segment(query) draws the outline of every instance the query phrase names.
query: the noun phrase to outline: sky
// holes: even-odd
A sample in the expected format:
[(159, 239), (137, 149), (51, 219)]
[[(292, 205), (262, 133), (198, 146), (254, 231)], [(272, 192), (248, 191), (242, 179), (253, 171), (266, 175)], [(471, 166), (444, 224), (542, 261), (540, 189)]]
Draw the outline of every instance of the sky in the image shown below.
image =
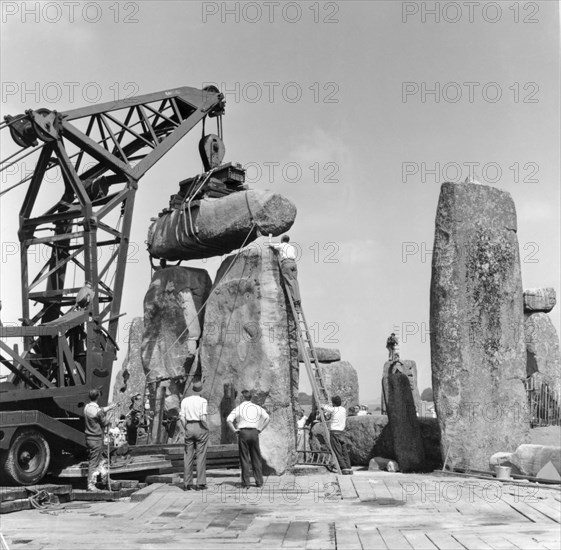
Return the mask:
[[(2, 2), (0, 71), (2, 116), (42, 107), (60, 111), (180, 86), (200, 87), (214, 82), (225, 95), (227, 104), (224, 122), (225, 159), (246, 165), (249, 186), (280, 192), (297, 204), (298, 214), (290, 235), (301, 251), (298, 266), (305, 313), (318, 346), (336, 347), (358, 372), (361, 402), (379, 400), (386, 337), (393, 331), (401, 338), (401, 357), (417, 362), (420, 391), (430, 385), (429, 299), (434, 223), (440, 186), (446, 180), (462, 181), (474, 171), (481, 182), (511, 192), (517, 209), (523, 288), (551, 286), (560, 291), (559, 6), (557, 2), (402, 2), (398, 1), (250, 2), (148, 1), (124, 2), (51, 2)], [(197, 149), (200, 131), (196, 128), (142, 178), (137, 196), (122, 309), (125, 313), (118, 340), (126, 350), (126, 329), (134, 317), (142, 316), (142, 301), (150, 281), (150, 269), (144, 243), (150, 219), (166, 206), (179, 181), (202, 171)], [(18, 212), (25, 194), (25, 185), (0, 198), (0, 292), (3, 323), (16, 322), (21, 313), (17, 243)], [(0, 190), (16, 182), (34, 166), (32, 161), (0, 174)], [(0, 133), (1, 159), (16, 150), (5, 130)], [(206, 268), (213, 278), (221, 259), (183, 264)], [(559, 305), (550, 315), (559, 333)], [(116, 366), (125, 358), (121, 350)]]

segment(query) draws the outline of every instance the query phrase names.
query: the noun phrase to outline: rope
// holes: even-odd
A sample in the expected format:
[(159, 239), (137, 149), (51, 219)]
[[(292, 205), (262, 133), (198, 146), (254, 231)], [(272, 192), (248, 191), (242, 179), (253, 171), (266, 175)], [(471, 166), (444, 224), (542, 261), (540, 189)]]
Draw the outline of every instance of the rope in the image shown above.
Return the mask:
[[(171, 350), (188, 330), (196, 318), (197, 320), (200, 313), (206, 305), (213, 293), (216, 289), (216, 287), (213, 287), (210, 292), (208, 297), (203, 303), (199, 309), (193, 319), (185, 328), (171, 345), (165, 353), (163, 354), (162, 359), (166, 357), (171, 351)], [(242, 251), (254, 228), (253, 224), (249, 231), (240, 248), (237, 252), (233, 260), (230, 265), (227, 269), (223, 276), (224, 278), (232, 268), (236, 262)]]

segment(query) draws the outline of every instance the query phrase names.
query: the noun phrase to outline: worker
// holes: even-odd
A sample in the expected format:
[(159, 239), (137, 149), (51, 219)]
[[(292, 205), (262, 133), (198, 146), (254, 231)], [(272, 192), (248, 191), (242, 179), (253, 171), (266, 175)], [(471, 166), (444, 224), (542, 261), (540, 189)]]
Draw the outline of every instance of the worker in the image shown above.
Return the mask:
[(287, 286), (287, 291), (290, 292), (296, 311), (299, 312), (301, 307), (301, 299), (298, 281), (297, 278), (298, 274), (296, 262), (296, 250), (294, 246), (289, 243), (290, 239), (288, 235), (283, 235), (281, 239), (281, 243), (267, 243), (274, 250), (278, 251), (280, 258), (281, 271)]
[[(203, 389), (203, 384), (199, 381), (194, 381), (192, 388), (193, 394), (183, 399), (180, 408), (180, 420), (183, 426), (185, 435), (184, 460), (184, 471), (183, 486), (184, 490), (204, 490), (207, 488), (206, 481), (206, 460), (207, 448), (209, 437), (209, 429), (207, 421), (207, 410), (208, 404), (207, 400), (200, 395)], [(193, 486), (193, 469), (195, 453), (196, 453), (197, 486)]]
[(306, 451), (306, 437), (305, 439), (306, 425), (307, 417), (302, 409), (301, 409), (296, 412), (297, 424), (297, 451)]
[(101, 394), (98, 389), (92, 389), (89, 393), (90, 402), (84, 408), (86, 442), (88, 452), (88, 491), (98, 492), (96, 485), (96, 478), (98, 474), (104, 448), (103, 440), (104, 438), (104, 429), (109, 423), (106, 417), (106, 413), (115, 408), (117, 403), (104, 407), (100, 407), (97, 402)]
[(79, 291), (76, 297), (75, 308), (78, 309), (87, 309), (90, 305), (94, 297), (94, 293), (91, 282), (86, 281), (83, 287)]
[(242, 390), (243, 402), (234, 409), (227, 417), (227, 423), (231, 430), (237, 434), (238, 438), (238, 446), (241, 466), (242, 482), (242, 488), (248, 488), (251, 486), (250, 481), (250, 464), (254, 474), (256, 487), (263, 487), (262, 458), (259, 443), (259, 435), (269, 424), (270, 418), (266, 410), (252, 402), (252, 392), (248, 390)]
[(131, 397), (131, 403), (130, 408), (126, 416), (127, 442), (130, 445), (137, 445), (138, 429), (143, 420), (144, 406), (144, 397), (139, 393)]
[(394, 363), (395, 361), (395, 357), (397, 352), (398, 340), (395, 334), (396, 333), (391, 333), (386, 342), (386, 349), (388, 350), (389, 354), (389, 359), (390, 363)]
[(328, 405), (320, 405), (323, 411), (329, 413), (330, 417), (328, 421), (331, 445), (336, 456), (343, 475), (352, 475), (353, 472), (351, 468), (349, 455), (345, 436), (346, 420), (346, 410), (342, 405), (340, 396), (334, 396), (332, 399), (332, 406)]

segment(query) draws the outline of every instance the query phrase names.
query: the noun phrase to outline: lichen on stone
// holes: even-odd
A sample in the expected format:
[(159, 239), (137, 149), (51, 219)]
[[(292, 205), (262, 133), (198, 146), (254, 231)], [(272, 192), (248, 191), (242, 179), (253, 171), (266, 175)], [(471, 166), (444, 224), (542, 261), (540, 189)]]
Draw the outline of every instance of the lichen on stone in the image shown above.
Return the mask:
[(503, 289), (516, 258), (515, 250), (511, 242), (503, 234), (480, 225), (476, 225), (474, 237), (467, 249), (466, 268), (466, 279), (470, 282), (468, 299), (471, 312), (470, 321), (470, 331), (485, 335), (483, 342), (483, 351), (492, 363), (500, 349), (501, 333), (501, 308)]

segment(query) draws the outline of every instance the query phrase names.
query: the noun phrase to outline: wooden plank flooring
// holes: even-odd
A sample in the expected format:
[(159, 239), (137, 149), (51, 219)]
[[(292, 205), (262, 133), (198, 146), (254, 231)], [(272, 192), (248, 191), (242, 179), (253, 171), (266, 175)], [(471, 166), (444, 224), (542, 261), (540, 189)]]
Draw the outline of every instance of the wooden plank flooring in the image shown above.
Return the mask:
[(558, 549), (561, 544), (561, 493), (555, 488), (522, 487), (475, 478), (360, 471), (351, 476), (324, 475), (268, 477), (262, 488), (241, 489), (238, 471), (224, 470), (208, 477), (207, 491), (184, 491), (170, 483), (155, 483), (140, 494), (141, 498), (128, 498), (115, 502), (88, 502), (81, 508), (44, 511), (24, 510), (1, 516), (1, 529), (10, 550), (106, 550), (135, 550), (139, 549), (178, 550), (183, 548), (232, 550), (290, 548), (317, 550), (443, 550)]

